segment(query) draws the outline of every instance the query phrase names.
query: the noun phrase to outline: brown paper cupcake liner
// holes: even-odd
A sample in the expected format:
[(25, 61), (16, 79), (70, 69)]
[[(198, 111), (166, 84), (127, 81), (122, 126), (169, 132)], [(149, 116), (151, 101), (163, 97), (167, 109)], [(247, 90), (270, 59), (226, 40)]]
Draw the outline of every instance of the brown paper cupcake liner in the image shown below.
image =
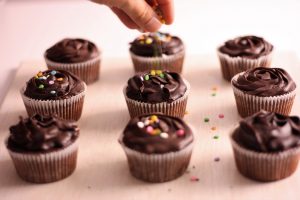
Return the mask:
[(234, 140), (231, 135), (231, 141), (236, 164), (237, 168), (242, 175), (251, 179), (264, 182), (274, 181), (283, 179), (293, 174), (297, 168), (300, 154), (300, 149), (299, 147), (277, 153), (261, 153), (249, 150), (244, 148), (238, 144)]
[(135, 55), (134, 53), (130, 52), (135, 71), (136, 72), (142, 72), (152, 70), (166, 70), (172, 72), (180, 73), (182, 72), (185, 54), (185, 50), (173, 55), (165, 55), (162, 57), (146, 57)]
[(45, 55), (44, 58), (47, 65), (48, 69), (55, 70), (64, 70), (72, 73), (76, 75), (87, 84), (90, 84), (97, 81), (99, 79), (100, 71), (101, 58), (99, 54), (99, 56), (91, 60), (85, 62), (77, 63), (59, 63), (49, 60)]
[(185, 114), (190, 88), (190, 84), (186, 81), (184, 81), (187, 87), (187, 89), (184, 95), (178, 99), (170, 103), (166, 102), (158, 103), (154, 103), (154, 104), (142, 102), (128, 98), (126, 94), (126, 85), (123, 90), (124, 95), (127, 105), (129, 113), (132, 119), (133, 118), (142, 115), (146, 114), (157, 113), (165, 114), (165, 115), (183, 118)]
[[(241, 117), (246, 117), (251, 115), (262, 110), (262, 109), (267, 111), (274, 112), (284, 115), (289, 115), (291, 111), (296, 94), (296, 90), (293, 91), (289, 93), (283, 95), (268, 97), (261, 97), (247, 94), (237, 88), (232, 84), (232, 86), (236, 102), (236, 105), (239, 113)], [(237, 78), (238, 76), (237, 74), (233, 79), (233, 80)]]
[(84, 82), (84, 91), (79, 94), (78, 94), (67, 99), (51, 100), (38, 100), (28, 97), (24, 94), (25, 90), (25, 87), (21, 89), (21, 93), (24, 104), (28, 114), (28, 116), (32, 116), (36, 114), (45, 115), (50, 115), (57, 114), (57, 116), (63, 119), (68, 120), (73, 120), (78, 121), (80, 118), (82, 113), (84, 101), (85, 93), (87, 88)]
[(63, 149), (47, 153), (21, 153), (12, 151), (8, 149), (10, 155), (13, 161), (16, 170), (19, 176), (26, 181), (36, 183), (47, 183), (57, 181), (65, 178), (72, 174), (76, 168), (78, 147), (78, 143), (76, 140), (74, 143), (67, 147)]
[(173, 152), (162, 154), (148, 154), (139, 152), (131, 149), (125, 146), (121, 138), (119, 141), (123, 148), (127, 157), (127, 160), (129, 165), (129, 169), (131, 174), (138, 179), (149, 182), (157, 183), (161, 182), (165, 182), (173, 180), (183, 175), (188, 167), (192, 153), (193, 147), (193, 143), (192, 143), (183, 149), (177, 152)]
[(222, 74), (224, 79), (228, 81), (231, 81), (232, 77), (241, 72), (251, 69), (259, 67), (269, 67), (271, 64), (272, 57), (272, 53), (269, 54), (265, 56), (262, 56), (256, 59), (251, 59), (240, 57), (230, 57), (230, 56), (219, 51), (218, 50), (218, 55), (220, 62)]

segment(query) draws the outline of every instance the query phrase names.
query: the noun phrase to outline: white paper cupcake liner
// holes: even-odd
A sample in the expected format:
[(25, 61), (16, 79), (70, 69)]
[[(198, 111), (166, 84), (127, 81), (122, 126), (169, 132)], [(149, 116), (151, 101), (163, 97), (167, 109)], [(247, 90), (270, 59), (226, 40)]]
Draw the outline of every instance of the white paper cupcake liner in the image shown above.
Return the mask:
[(131, 174), (138, 179), (149, 182), (157, 183), (161, 182), (165, 182), (173, 180), (183, 175), (185, 172), (189, 164), (191, 158), (193, 147), (194, 142), (190, 144), (186, 147), (180, 151), (167, 153), (163, 154), (148, 154), (139, 152), (131, 149), (127, 147), (122, 141), (122, 135), (119, 140), (119, 141), (123, 148), (127, 157), (129, 168)]
[(228, 55), (223, 53), (218, 50), (219, 51), (217, 51), (220, 62), (222, 74), (224, 79), (228, 81), (231, 81), (232, 77), (241, 72), (251, 69), (259, 67), (269, 67), (271, 64), (272, 56), (272, 52), (266, 56), (262, 56), (256, 59), (252, 59), (240, 57), (232, 57)]
[(73, 120), (78, 121), (80, 118), (82, 113), (84, 101), (84, 99), (87, 87), (85, 83), (84, 84), (84, 91), (79, 94), (72, 96), (71, 97), (66, 99), (52, 100), (41, 100), (33, 99), (29, 97), (27, 97), (24, 93), (26, 89), (26, 86), (22, 88), (20, 92), (21, 92), (22, 98), (26, 109), (29, 116), (32, 116), (36, 114), (45, 115), (50, 115), (57, 114), (57, 116), (63, 119), (68, 120)]
[(44, 58), (47, 65), (48, 69), (55, 70), (64, 70), (72, 73), (76, 75), (87, 84), (90, 84), (97, 81), (99, 78), (100, 71), (101, 57), (101, 53), (100, 55), (93, 59), (85, 62), (77, 63), (59, 63), (49, 60), (44, 54)]
[(173, 55), (165, 55), (162, 57), (147, 57), (139, 56), (131, 52), (130, 53), (132, 60), (134, 66), (135, 72), (142, 72), (152, 70), (166, 70), (172, 72), (181, 73), (183, 68), (183, 64), (185, 55), (185, 50)]
[(185, 114), (190, 88), (190, 84), (185, 80), (184, 81), (185, 85), (186, 83), (187, 89), (184, 95), (178, 99), (170, 103), (166, 102), (158, 103), (152, 103), (154, 104), (142, 102), (128, 98), (126, 94), (126, 91), (127, 85), (124, 87), (123, 92), (127, 105), (129, 113), (131, 117), (131, 118), (142, 115), (146, 114), (157, 113), (165, 114), (165, 115), (183, 118)]
[(274, 181), (278, 180), (283, 179), (293, 174), (297, 168), (300, 154), (300, 147), (295, 148), (281, 152), (275, 153), (262, 153), (249, 150), (241, 146), (233, 139), (231, 134), (231, 142), (234, 154), (236, 164), (237, 168), (241, 174), (248, 178), (263, 182)]
[(36, 183), (47, 183), (57, 181), (65, 178), (72, 174), (76, 168), (78, 147), (78, 142), (76, 141), (68, 147), (62, 149), (51, 152), (41, 153), (23, 153), (15, 152), (9, 149), (7, 149), (12, 159), (17, 172), (20, 177), (26, 181)]
[[(296, 94), (296, 90), (293, 91), (286, 94), (282, 95), (267, 97), (262, 97), (248, 94), (235, 87), (231, 82), (236, 102), (236, 105), (239, 113), (241, 117), (246, 117), (251, 115), (262, 110), (262, 109), (267, 111), (274, 112), (284, 115), (289, 115), (291, 111)], [(237, 74), (232, 80), (232, 81), (237, 79), (240, 74)]]

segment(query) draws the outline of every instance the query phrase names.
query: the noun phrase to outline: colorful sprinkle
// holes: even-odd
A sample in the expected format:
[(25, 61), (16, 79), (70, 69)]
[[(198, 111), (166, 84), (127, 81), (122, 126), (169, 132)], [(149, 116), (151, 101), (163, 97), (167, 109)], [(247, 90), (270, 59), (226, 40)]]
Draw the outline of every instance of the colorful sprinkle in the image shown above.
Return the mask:
[(40, 80), (44, 80), (48, 79), (44, 76), (39, 77)]
[(162, 70), (156, 70), (156, 74), (158, 75), (162, 74)]
[(147, 43), (145, 44), (150, 44), (154, 41), (153, 40), (152, 38), (147, 38), (145, 42)]
[(155, 129), (154, 129), (152, 133), (153, 135), (157, 135), (161, 134), (161, 130), (157, 128)]
[(220, 136), (216, 135), (212, 138), (215, 139), (219, 139), (219, 137)]
[(144, 40), (140, 40), (140, 44), (145, 44)]
[(165, 78), (165, 75), (162, 73), (158, 75), (162, 78)]
[(54, 82), (55, 81), (51, 80), (49, 82), (50, 85), (54, 84)]
[(206, 123), (210, 121), (210, 119), (206, 117), (205, 119), (204, 117), (204, 122), (206, 122)]
[(224, 117), (224, 114), (220, 114), (217, 116), (221, 119), (225, 118)]
[(191, 182), (198, 182), (199, 180), (199, 178), (195, 176), (192, 176), (190, 179)]
[(141, 81), (144, 81), (144, 78), (142, 76), (140, 77)]
[(158, 117), (156, 115), (152, 115), (150, 118), (151, 121), (157, 122), (158, 121)]
[(219, 162), (221, 160), (219, 159), (221, 158), (218, 157), (214, 158), (215, 163), (216, 162)]
[(168, 133), (162, 132), (160, 135), (161, 138), (167, 139), (169, 137)]
[(39, 77), (43, 76), (43, 74), (40, 70), (40, 72), (38, 72), (37, 76)]
[(39, 89), (43, 89), (44, 88), (44, 84), (43, 86), (42, 84), (38, 86)]
[(152, 133), (153, 131), (153, 127), (152, 126), (148, 126), (146, 130), (148, 133)]
[(53, 90), (49, 92), (52, 94), (56, 94), (56, 91)]
[(63, 78), (57, 78), (58, 81), (63, 81)]
[(211, 127), (211, 130), (214, 131), (218, 128), (215, 127)]
[(39, 78), (36, 74), (35, 78), (38, 79)]
[(176, 134), (178, 134), (176, 135), (180, 137), (185, 135), (185, 131), (182, 129), (178, 130), (177, 130)]
[(212, 89), (213, 91), (217, 91), (219, 89), (217, 87), (213, 87)]
[(148, 79), (149, 81), (149, 75), (145, 75), (144, 79), (147, 81)]
[(211, 96), (216, 96), (216, 93), (212, 93)]
[(150, 124), (150, 120), (145, 120), (144, 125), (147, 126)]
[(145, 126), (143, 122), (139, 121), (137, 124), (138, 127), (140, 128), (144, 128), (144, 126)]
[(190, 113), (187, 111), (186, 110), (184, 114), (187, 115)]
[(52, 74), (50, 75), (54, 75), (53, 76), (58, 72), (54, 70), (53, 69), (50, 73)]
[(156, 74), (155, 70), (151, 70), (150, 73), (152, 76), (155, 76)]
[(160, 86), (161, 89), (165, 87), (164, 86), (162, 83)]

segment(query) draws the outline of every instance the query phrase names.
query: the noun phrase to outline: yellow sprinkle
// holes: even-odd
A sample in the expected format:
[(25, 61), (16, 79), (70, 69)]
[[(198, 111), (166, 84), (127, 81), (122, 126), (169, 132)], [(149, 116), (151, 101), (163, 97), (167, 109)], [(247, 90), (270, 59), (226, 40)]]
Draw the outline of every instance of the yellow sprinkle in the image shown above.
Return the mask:
[(166, 22), (161, 16), (160, 21), (162, 24), (166, 24)]
[(189, 114), (188, 110), (187, 112), (186, 110), (184, 114), (186, 115)]
[(150, 73), (152, 76), (155, 76), (156, 74), (155, 70), (151, 70)]
[(153, 133), (155, 134), (153, 135), (157, 135), (161, 133), (160, 129), (154, 129)]
[(43, 76), (43, 74), (44, 73), (40, 72), (36, 75), (39, 77)]
[(145, 44), (150, 44), (154, 41), (150, 38), (147, 38), (145, 42), (147, 43)]
[(63, 81), (63, 78), (57, 78), (58, 81)]
[(156, 115), (152, 115), (150, 118), (150, 120), (155, 122), (158, 121), (158, 117)]
[(36, 74), (35, 78), (38, 79), (39, 78)]
[(214, 131), (218, 128), (215, 127), (212, 127), (211, 130)]
[(158, 75), (162, 74), (162, 70), (156, 70), (156, 74)]

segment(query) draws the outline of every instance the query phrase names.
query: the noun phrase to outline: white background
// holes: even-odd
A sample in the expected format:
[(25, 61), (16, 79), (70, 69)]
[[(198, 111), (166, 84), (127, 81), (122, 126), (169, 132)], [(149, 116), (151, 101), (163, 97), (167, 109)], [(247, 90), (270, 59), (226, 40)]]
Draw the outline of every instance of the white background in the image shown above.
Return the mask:
[[(111, 12), (107, 7), (94, 4), (85, 0), (4, 0), (0, 1), (0, 104), (18, 66), (22, 60), (42, 59), (43, 52), (50, 46), (64, 37), (82, 37), (94, 41), (103, 51), (104, 57), (128, 57), (128, 43), (140, 33), (136, 31), (125, 28)], [(215, 54), (215, 49), (222, 42), (238, 35), (253, 34), (264, 37), (274, 45), (277, 51), (292, 51), (300, 55), (300, 0), (175, 0), (175, 23), (171, 26), (161, 29), (180, 36), (186, 44), (188, 54)]]

